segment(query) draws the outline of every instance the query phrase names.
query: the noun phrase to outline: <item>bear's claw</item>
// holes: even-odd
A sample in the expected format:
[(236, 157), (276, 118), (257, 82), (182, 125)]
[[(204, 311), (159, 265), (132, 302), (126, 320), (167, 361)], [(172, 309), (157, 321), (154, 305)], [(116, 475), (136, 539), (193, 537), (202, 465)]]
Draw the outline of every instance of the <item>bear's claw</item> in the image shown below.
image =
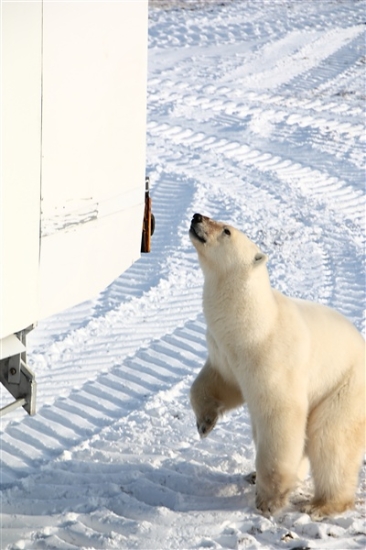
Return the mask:
[(199, 421), (197, 421), (197, 429), (201, 438), (205, 438), (212, 430), (215, 426), (217, 421), (217, 416), (214, 420), (210, 417), (205, 417), (205, 418)]
[(244, 478), (246, 482), (252, 485), (255, 485), (256, 483), (256, 472), (254, 471), (245, 476), (245, 478)]
[(272, 497), (265, 497), (257, 492), (256, 499), (256, 506), (258, 510), (262, 512), (263, 515), (267, 517), (274, 514), (286, 505), (288, 492), (287, 490), (284, 494), (280, 494)]

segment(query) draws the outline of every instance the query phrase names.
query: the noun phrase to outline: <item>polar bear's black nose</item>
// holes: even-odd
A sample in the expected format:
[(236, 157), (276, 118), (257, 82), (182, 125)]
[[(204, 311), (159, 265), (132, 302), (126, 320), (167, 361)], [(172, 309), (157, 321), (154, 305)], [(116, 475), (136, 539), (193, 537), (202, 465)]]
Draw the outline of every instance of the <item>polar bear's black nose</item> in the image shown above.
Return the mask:
[(193, 216), (192, 222), (193, 221), (195, 223), (201, 223), (203, 220), (203, 218), (201, 214), (197, 213), (196, 212)]

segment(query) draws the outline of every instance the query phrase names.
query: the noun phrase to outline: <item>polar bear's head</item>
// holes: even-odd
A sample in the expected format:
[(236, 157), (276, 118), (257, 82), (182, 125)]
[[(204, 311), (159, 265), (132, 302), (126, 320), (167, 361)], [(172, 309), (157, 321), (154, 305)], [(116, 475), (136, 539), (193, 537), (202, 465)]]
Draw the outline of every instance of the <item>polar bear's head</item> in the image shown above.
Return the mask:
[(259, 248), (244, 234), (230, 225), (216, 221), (197, 213), (193, 216), (189, 232), (191, 240), (198, 253), (200, 263), (204, 274), (213, 272), (219, 275), (229, 273), (234, 270), (240, 272), (241, 275), (251, 272), (253, 268), (266, 263), (267, 256), (261, 252)]

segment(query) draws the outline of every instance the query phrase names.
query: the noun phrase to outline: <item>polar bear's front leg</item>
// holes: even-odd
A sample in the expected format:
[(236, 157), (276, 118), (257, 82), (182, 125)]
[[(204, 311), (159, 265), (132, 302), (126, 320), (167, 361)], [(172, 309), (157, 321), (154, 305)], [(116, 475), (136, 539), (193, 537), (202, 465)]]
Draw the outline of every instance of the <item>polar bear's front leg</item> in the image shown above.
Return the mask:
[(264, 515), (273, 514), (285, 506), (290, 492), (296, 485), (299, 479), (299, 470), (304, 460), (305, 435), (306, 423), (306, 411), (296, 404), (284, 410), (278, 408), (269, 415), (256, 421), (257, 448), (256, 465), (257, 476), (256, 481), (257, 488), (256, 501), (256, 506)]
[(236, 386), (224, 380), (224, 379), (217, 369), (213, 367), (209, 358), (192, 385), (190, 393), (190, 398), (191, 404), (196, 416), (197, 427), (200, 437), (206, 437), (212, 430), (215, 426), (219, 417), (227, 410), (237, 407), (244, 402), (240, 389)]

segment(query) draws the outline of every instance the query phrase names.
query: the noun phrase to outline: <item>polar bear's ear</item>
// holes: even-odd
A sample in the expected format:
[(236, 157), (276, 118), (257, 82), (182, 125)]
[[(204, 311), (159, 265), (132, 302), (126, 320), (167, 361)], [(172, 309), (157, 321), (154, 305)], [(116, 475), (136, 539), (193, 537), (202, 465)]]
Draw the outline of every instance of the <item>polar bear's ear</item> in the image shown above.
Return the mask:
[(268, 258), (267, 255), (261, 252), (257, 252), (254, 258), (253, 264), (257, 266), (262, 264), (266, 262)]

